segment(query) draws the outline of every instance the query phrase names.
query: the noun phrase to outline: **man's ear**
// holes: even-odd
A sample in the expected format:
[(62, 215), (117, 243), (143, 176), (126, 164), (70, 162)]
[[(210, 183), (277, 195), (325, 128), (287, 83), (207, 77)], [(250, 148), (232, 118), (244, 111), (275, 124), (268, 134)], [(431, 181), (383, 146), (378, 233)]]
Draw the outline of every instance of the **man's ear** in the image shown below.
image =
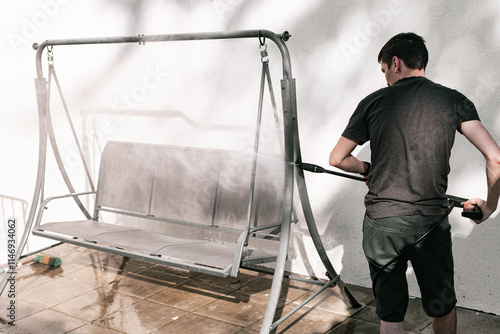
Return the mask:
[(394, 56), (391, 61), (392, 61), (392, 65), (394, 66), (394, 70), (397, 74), (401, 69), (401, 61), (398, 57)]

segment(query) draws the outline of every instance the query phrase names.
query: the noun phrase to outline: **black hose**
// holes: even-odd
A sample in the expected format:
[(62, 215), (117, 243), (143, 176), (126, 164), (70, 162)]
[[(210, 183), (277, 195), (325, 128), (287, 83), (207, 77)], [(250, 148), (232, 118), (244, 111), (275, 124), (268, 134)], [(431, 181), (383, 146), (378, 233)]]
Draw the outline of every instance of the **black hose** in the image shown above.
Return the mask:
[[(379, 274), (396, 261), (409, 250), (414, 247), (430, 234), (437, 226), (443, 222), (446, 217), (450, 214), (454, 207), (463, 207), (463, 203), (466, 199), (458, 197), (447, 195), (450, 203), (446, 213), (439, 217), (433, 225), (421, 236), (414, 242), (385, 264), (374, 276), (372, 280), (372, 289), (375, 296), (375, 284)], [(366, 182), (364, 178), (348, 174), (335, 172), (311, 163), (299, 163), (298, 167), (309, 172), (320, 173), (326, 173)], [(478, 220), (482, 219), (483, 214), (480, 208), (476, 205), (474, 205), (474, 211), (466, 211), (462, 212), (462, 216), (472, 219)]]

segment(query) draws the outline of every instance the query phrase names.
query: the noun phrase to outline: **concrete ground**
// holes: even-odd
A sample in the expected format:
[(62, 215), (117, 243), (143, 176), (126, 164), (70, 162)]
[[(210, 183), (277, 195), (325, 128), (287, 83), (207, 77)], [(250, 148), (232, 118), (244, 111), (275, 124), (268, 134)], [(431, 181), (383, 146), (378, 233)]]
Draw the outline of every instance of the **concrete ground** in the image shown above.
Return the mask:
[[(74, 334), (151, 333), (229, 333), (252, 334), (259, 333), (267, 302), (272, 276), (243, 269), (238, 278), (219, 278), (163, 266), (69, 245), (64, 244), (48, 249), (44, 253), (62, 258), (62, 266), (55, 269), (40, 263), (31, 263), (18, 268), (15, 281), (15, 298), (9, 298), (7, 289), (0, 298), (0, 333), (70, 333)], [(336, 286), (328, 289), (310, 302), (278, 327), (277, 333), (299, 334), (378, 333), (378, 321), (374, 313), (374, 299), (370, 289), (356, 286), (348, 286), (351, 292), (364, 307), (357, 309), (350, 308)], [(465, 309), (458, 309), (459, 333), (500, 333), (500, 316)], [(314, 284), (285, 279), (279, 314), (285, 314), (319, 288)], [(429, 320), (423, 312), (418, 299), (411, 299), (405, 325), (407, 333), (432, 333)], [(11, 313), (15, 319), (14, 326), (8, 325)], [(15, 308), (12, 312), (8, 309), (14, 300)]]

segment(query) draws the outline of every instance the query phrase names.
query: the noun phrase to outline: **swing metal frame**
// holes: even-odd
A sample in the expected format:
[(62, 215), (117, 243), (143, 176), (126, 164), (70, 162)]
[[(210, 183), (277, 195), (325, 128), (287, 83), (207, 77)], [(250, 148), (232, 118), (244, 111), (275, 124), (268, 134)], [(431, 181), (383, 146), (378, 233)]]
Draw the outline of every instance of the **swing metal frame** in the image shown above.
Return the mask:
[[(37, 177), (31, 206), (25, 230), (15, 256), (15, 263), (19, 261), (30, 232), (32, 231), (36, 213), (44, 199), (43, 191), (45, 176), (47, 148), (49, 139), (64, 180), (71, 194), (86, 216), (91, 219), (90, 215), (79, 201), (62, 163), (55, 139), (48, 110), (49, 99), (47, 89), (47, 82), (43, 75), (42, 62), (42, 54), (46, 48), (49, 53), (49, 63), (53, 46), (71, 45), (137, 43), (141, 45), (151, 42), (164, 42), (206, 40), (256, 38), (263, 45), (263, 39), (271, 40), (278, 48), (281, 55), (282, 71), (283, 75), (280, 82), (283, 118), (283, 135), (282, 140), (284, 165), (284, 181), (281, 230), (279, 247), (274, 270), (274, 276), (267, 306), (262, 326), (261, 333), (269, 333), (299, 309), (328, 288), (337, 285), (342, 293), (353, 308), (357, 308), (361, 306), (344, 284), (329, 259), (316, 226), (307, 190), (303, 169), (298, 166), (302, 163), (298, 127), (295, 78), (293, 79), (290, 55), (286, 43), (290, 36), (288, 32), (277, 34), (267, 30), (245, 30), (242, 31), (176, 34), (74, 39), (48, 40), (33, 47), (37, 50), (36, 57), (36, 70), (37, 76), (35, 80), (37, 98), (39, 122), (39, 144)], [(293, 202), (294, 184), (296, 184), (305, 220), (314, 245), (326, 270), (329, 281), (302, 303), (280, 319), (273, 322), (278, 304), (283, 278), (287, 277), (285, 270), (291, 227), (293, 220)], [(13, 272), (9, 272), (3, 277), (0, 293), (2, 293)]]

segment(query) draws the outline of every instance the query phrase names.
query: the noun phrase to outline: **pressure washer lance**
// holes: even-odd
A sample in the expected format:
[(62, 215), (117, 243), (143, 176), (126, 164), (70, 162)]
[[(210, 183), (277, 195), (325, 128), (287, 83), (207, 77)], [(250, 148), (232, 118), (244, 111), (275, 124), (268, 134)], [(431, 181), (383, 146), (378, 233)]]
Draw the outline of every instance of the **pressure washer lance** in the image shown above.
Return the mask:
[[(359, 181), (366, 182), (365, 178), (357, 176), (344, 173), (337, 172), (330, 170), (328, 170), (320, 166), (310, 163), (298, 163), (297, 166), (302, 169), (310, 172), (319, 173), (325, 173), (329, 174), (343, 177)], [(483, 215), (481, 209), (475, 204), (473, 211), (463, 211), (461, 216), (477, 220), (481, 219)], [(447, 195), (451, 208), (458, 207), (462, 207), (463, 209), (463, 204), (467, 199), (449, 195)]]
[(362, 177), (352, 175), (333, 171), (332, 170), (328, 170), (320, 166), (314, 164), (308, 163), (301, 163), (297, 164), (297, 166), (302, 169), (310, 172), (319, 173), (327, 173), (333, 175), (339, 176), (356, 180), (366, 182), (366, 180)]
[[(375, 296), (375, 291), (374, 286), (379, 274), (396, 261), (409, 250), (418, 244), (434, 230), (450, 213), (455, 207), (463, 207), (466, 199), (454, 196), (447, 195), (450, 204), (445, 214), (439, 217), (433, 225), (421, 236), (417, 240), (407, 247), (392, 259), (379, 269), (372, 279), (372, 289)], [(361, 181), (366, 182), (364, 178), (342, 173), (335, 172), (313, 164), (307, 163), (298, 163), (298, 167), (304, 170), (317, 173), (326, 173), (344, 177)], [(477, 220), (482, 219), (483, 214), (480, 208), (475, 204), (473, 211), (463, 211), (461, 216)]]

